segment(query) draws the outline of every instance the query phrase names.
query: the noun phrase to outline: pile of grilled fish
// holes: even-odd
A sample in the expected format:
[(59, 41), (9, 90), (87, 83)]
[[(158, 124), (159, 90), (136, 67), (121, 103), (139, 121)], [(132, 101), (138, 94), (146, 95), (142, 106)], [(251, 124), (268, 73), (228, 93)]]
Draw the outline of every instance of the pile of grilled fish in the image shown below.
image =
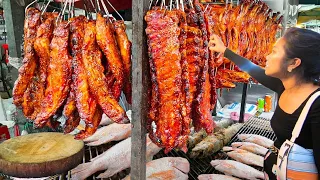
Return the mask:
[(235, 142), (231, 144), (231, 147), (223, 147), (223, 151), (225, 151), (227, 155), (234, 160), (212, 160), (211, 165), (217, 170), (225, 174), (226, 175), (212, 174), (205, 174), (198, 176), (199, 180), (209, 179), (213, 179), (234, 180), (239, 178), (252, 180), (253, 179), (264, 179), (264, 175), (263, 172), (259, 171), (263, 166), (264, 158), (263, 156), (267, 153), (269, 147), (273, 145), (273, 141), (265, 137), (259, 135), (251, 134), (239, 134), (238, 139), (245, 142)]

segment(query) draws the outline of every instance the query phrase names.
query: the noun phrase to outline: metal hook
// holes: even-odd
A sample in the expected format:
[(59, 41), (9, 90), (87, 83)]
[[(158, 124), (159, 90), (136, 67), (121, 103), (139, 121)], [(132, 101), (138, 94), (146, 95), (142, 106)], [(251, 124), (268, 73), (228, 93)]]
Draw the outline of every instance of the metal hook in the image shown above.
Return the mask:
[(104, 2), (104, 0), (101, 0), (102, 5), (105, 12), (108, 17), (110, 16), (108, 15), (110, 15), (108, 10)]
[(86, 1), (82, 1), (84, 2), (84, 7), (86, 16), (91, 20), (93, 19), (92, 15), (90, 11), (88, 11)]
[(30, 3), (30, 4), (26, 6), (25, 11), (25, 15), (27, 13), (27, 9), (32, 5), (38, 1), (39, 0), (34, 0), (34, 1)]
[(184, 5), (183, 0), (180, 0), (181, 5), (182, 9), (183, 13), (184, 11)]
[(206, 12), (209, 6), (209, 4), (207, 4), (206, 9), (205, 7), (204, 14)]
[(95, 12), (96, 14), (97, 12), (96, 8), (92, 0), (89, 0), (89, 1), (91, 4)]
[(43, 10), (40, 11), (42, 11), (41, 16), (42, 16), (48, 7), (49, 5), (53, 0), (49, 0), (47, 4), (46, 5)]
[(66, 7), (68, 3), (67, 0), (64, 4), (63, 9), (59, 14), (57, 20), (56, 21), (56, 25), (60, 20), (61, 19), (62, 21), (66, 8)]
[(101, 9), (100, 5), (99, 0), (95, 0), (95, 4), (96, 8), (95, 6), (96, 12), (100, 12), (101, 10)]
[(149, 6), (149, 10), (150, 10), (152, 6), (153, 0), (148, 1), (150, 2)]
[(194, 9), (193, 4), (191, 0), (189, 0), (189, 5), (190, 5), (192, 9)]
[(110, 0), (107, 0), (108, 3), (111, 7), (117, 14), (121, 19), (123, 22), (124, 20), (122, 16), (120, 14), (109, 1)]
[(163, 8), (164, 0), (161, 1), (160, 9), (162, 9)]
[(67, 0), (68, 4), (68, 20), (71, 16), (71, 7), (72, 9), (71, 4), (71, 0)]

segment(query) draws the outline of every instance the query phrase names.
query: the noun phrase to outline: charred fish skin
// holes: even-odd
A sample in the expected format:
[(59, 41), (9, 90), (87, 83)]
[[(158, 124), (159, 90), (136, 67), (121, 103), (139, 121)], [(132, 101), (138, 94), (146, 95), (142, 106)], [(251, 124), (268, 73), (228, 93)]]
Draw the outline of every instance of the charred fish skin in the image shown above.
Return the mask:
[(35, 53), (33, 45), (35, 40), (37, 31), (37, 27), (40, 25), (40, 21), (41, 13), (38, 9), (34, 8), (29, 8), (26, 13), (26, 17), (24, 27), (24, 36), (25, 40), (24, 45), (24, 53), (25, 53), (22, 66), (19, 70), (19, 74), (18, 78), (15, 83), (15, 85), (13, 91), (13, 98), (14, 104), (18, 107), (20, 107), (23, 101), (23, 96), (27, 88), (30, 83), (36, 69), (38, 58)]
[(190, 156), (193, 158), (201, 156), (201, 157), (205, 157), (211, 155), (216, 152), (223, 148), (223, 146), (227, 144), (235, 134), (239, 131), (242, 126), (242, 124), (238, 123), (239, 124), (234, 124), (231, 126), (225, 129), (223, 129), (213, 134), (208, 136), (195, 146), (190, 153)]

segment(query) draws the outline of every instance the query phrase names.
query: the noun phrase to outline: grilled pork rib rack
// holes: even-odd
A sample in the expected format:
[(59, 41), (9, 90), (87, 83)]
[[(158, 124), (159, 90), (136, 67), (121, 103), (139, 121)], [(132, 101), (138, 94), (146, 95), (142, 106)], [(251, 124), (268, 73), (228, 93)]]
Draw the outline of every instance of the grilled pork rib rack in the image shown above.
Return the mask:
[[(35, 127), (39, 127), (48, 126), (55, 129), (59, 124), (54, 118), (63, 115), (66, 121), (64, 128), (64, 133), (71, 133), (79, 124), (82, 119), (86, 125), (83, 131), (76, 135), (76, 138), (83, 139), (93, 134), (97, 129), (101, 120), (103, 113), (115, 122), (120, 123), (128, 123), (129, 120), (124, 110), (118, 103), (122, 89), (124, 91), (129, 103), (131, 100), (131, 81), (130, 77), (131, 59), (131, 43), (128, 39), (125, 29), (124, 21), (115, 21), (110, 17), (103, 17), (100, 11), (97, 15), (97, 20), (92, 20), (88, 19), (84, 16), (73, 17), (66, 21), (61, 20), (61, 14), (44, 12), (32, 7), (26, 10), (26, 16), (24, 28), (25, 33), (24, 46), (25, 55), (22, 66), (19, 71), (19, 77), (15, 84), (13, 92), (14, 102), (16, 106), (21, 107), (25, 116), (30, 120), (34, 122)], [(67, 7), (67, 1), (63, 7)]]
[(178, 6), (167, 8), (155, 6), (146, 13), (145, 20), (147, 24), (146, 32), (148, 39), (148, 50), (151, 82), (149, 94), (150, 103), (147, 127), (151, 141), (164, 148), (166, 153), (175, 148), (186, 151), (186, 134), (190, 133), (190, 127), (194, 125), (195, 131), (205, 130), (208, 134), (212, 133), (215, 125), (210, 112), (215, 106), (217, 98), (216, 88), (235, 88), (235, 82), (248, 83), (251, 76), (241, 70), (222, 55), (209, 50), (209, 41), (215, 33), (221, 37), (223, 42), (233, 51), (250, 59), (259, 66), (265, 66), (265, 56), (272, 50), (266, 45), (274, 42), (276, 33), (282, 17), (278, 18), (278, 14), (271, 15), (271, 11), (265, 3), (249, 1), (237, 6), (228, 3), (226, 6), (210, 5), (205, 6), (196, 1), (185, 6)]

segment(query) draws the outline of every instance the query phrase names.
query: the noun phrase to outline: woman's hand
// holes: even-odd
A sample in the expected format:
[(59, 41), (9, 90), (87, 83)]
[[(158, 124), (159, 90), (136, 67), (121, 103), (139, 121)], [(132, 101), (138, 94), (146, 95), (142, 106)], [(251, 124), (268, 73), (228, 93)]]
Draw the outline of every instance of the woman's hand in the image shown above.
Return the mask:
[(212, 37), (209, 42), (209, 49), (219, 53), (224, 53), (226, 49), (226, 47), (220, 37), (215, 34), (213, 34)]

